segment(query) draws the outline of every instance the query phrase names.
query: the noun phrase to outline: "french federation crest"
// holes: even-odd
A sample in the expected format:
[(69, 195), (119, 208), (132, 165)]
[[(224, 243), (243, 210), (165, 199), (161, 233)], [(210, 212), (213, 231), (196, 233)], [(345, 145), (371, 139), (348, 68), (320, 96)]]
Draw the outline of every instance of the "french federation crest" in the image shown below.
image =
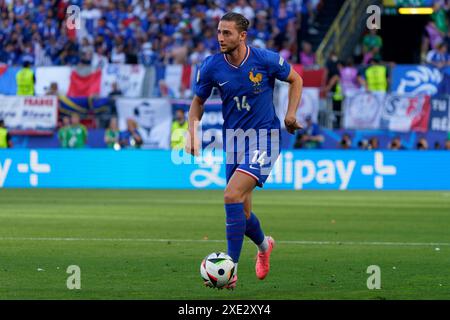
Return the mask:
[(253, 84), (253, 89), (255, 94), (259, 93), (261, 92), (261, 88), (263, 76), (261, 73), (257, 73), (257, 72), (253, 67), (249, 73), (249, 78), (250, 80)]

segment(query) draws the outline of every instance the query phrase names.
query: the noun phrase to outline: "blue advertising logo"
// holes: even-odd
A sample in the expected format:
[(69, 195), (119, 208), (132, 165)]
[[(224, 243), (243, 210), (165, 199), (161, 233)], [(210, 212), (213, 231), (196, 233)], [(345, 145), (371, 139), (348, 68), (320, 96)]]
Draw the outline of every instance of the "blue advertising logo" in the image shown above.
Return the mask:
[[(32, 149), (29, 154), (29, 159), (24, 163), (17, 163), (17, 173), (22, 174), (28, 177), (29, 185), (33, 187), (38, 186), (39, 182), (39, 174), (47, 174), (51, 172), (51, 168), (49, 164), (39, 163), (38, 152)], [(11, 168), (12, 162), (12, 158), (8, 158), (4, 160), (4, 163), (0, 162), (0, 187), (4, 187), (3, 186), (10, 169), (14, 170), (14, 168)]]
[(393, 68), (392, 92), (400, 94), (410, 93), (414, 95), (420, 94), (435, 95), (438, 91), (438, 87), (442, 79), (442, 74), (439, 69), (430, 66), (412, 65), (398, 65)]
[[(69, 150), (53, 149), (27, 150), (0, 150), (0, 188), (16, 187), (23, 188), (45, 187), (50, 188), (137, 188), (156, 189), (160, 188), (177, 189), (222, 189), (226, 185), (223, 153), (205, 153), (200, 157), (195, 158), (180, 151), (180, 158), (174, 157), (173, 152), (162, 150), (124, 150), (118, 151), (102, 149)], [(450, 152), (440, 151), (348, 151), (336, 150), (300, 151), (294, 150), (281, 153), (265, 185), (264, 189), (293, 189), (297, 190), (310, 189), (346, 190), (450, 190)]]
[[(332, 157), (326, 158), (319, 157), (327, 154), (324, 152), (304, 152), (300, 153), (288, 152), (284, 152), (280, 157), (275, 165), (270, 177), (267, 181), (268, 185), (277, 185), (297, 189), (337, 189), (341, 190), (352, 189), (354, 185), (359, 184), (365, 189), (383, 189), (385, 184), (385, 176), (395, 176), (398, 168), (394, 165), (389, 165), (385, 164), (383, 152), (350, 152), (359, 156), (348, 157), (346, 153), (335, 152), (336, 155), (343, 155), (342, 159)], [(303, 159), (295, 160), (293, 159), (300, 154)], [(372, 177), (370, 181), (365, 176)]]

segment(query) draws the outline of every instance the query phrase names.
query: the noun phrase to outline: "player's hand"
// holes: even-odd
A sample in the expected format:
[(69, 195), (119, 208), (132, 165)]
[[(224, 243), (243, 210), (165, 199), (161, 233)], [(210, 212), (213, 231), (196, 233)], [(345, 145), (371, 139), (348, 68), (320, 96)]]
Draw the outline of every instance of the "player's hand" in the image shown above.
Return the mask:
[(298, 123), (296, 118), (295, 116), (287, 115), (286, 116), (284, 121), (286, 129), (290, 134), (294, 134), (295, 131), (299, 129), (302, 129), (302, 126)]
[(196, 135), (191, 135), (188, 131), (186, 138), (186, 140), (185, 151), (190, 154), (194, 156), (198, 156), (200, 147), (199, 146), (199, 141)]

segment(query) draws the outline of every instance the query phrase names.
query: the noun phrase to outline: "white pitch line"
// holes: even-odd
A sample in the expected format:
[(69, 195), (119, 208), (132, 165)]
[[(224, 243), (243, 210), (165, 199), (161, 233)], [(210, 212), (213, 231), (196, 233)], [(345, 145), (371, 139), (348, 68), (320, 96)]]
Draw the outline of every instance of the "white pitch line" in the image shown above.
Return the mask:
[[(197, 239), (163, 239), (141, 238), (69, 238), (47, 237), (0, 237), (0, 241), (75, 241), (122, 242), (159, 242), (202, 243), (212, 242), (215, 243), (222, 243), (227, 242), (224, 240), (217, 240), (209, 239), (205, 240)], [(295, 240), (279, 240), (276, 242), (281, 244), (306, 245), (352, 245), (385, 246), (450, 246), (450, 243), (431, 243), (409, 242), (381, 242), (359, 241), (317, 241)]]

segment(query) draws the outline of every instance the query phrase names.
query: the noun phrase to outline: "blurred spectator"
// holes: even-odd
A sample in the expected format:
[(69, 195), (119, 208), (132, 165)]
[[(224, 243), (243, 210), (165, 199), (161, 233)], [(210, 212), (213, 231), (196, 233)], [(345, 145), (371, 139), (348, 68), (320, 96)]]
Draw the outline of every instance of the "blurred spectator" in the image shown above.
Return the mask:
[(138, 54), (138, 63), (143, 65), (147, 67), (150, 66), (154, 65), (158, 59), (158, 55), (157, 54), (152, 48), (153, 47), (151, 42), (147, 42), (143, 44), (141, 49)]
[(438, 44), (436, 49), (431, 49), (427, 54), (426, 59), (426, 63), (427, 63), (438, 68), (441, 68), (447, 65), (449, 60), (447, 48), (447, 46), (444, 42), (439, 44)]
[(445, 143), (445, 150), (450, 150), (450, 138), (448, 138)]
[(88, 132), (86, 127), (82, 124), (80, 122), (80, 117), (77, 113), (73, 113), (71, 116), (71, 124), (69, 128), (68, 139), (68, 147), (71, 148), (84, 148), (87, 141)]
[(119, 142), (121, 147), (124, 148), (131, 149), (135, 149), (140, 148), (143, 143), (143, 140), (137, 129), (137, 122), (132, 119), (127, 119), (127, 130), (119, 132)]
[(211, 0), (209, 9), (206, 12), (206, 18), (216, 21), (220, 20), (220, 19), (225, 13), (225, 11), (221, 8), (220, 8), (216, 2), (217, 1), (212, 1)]
[(95, 5), (93, 1), (86, 1), (83, 5), (82, 9), (80, 13), (81, 22), (83, 26), (83, 31), (89, 34), (93, 34), (96, 22), (99, 18), (100, 19), (102, 15), (102, 11), (98, 8), (93, 6)]
[(324, 0), (307, 0), (308, 6), (309, 17), (308, 22), (309, 27), (308, 32), (313, 35), (320, 33), (317, 29), (319, 26), (316, 21), (315, 22), (318, 12), (320, 11), (324, 4)]
[(434, 150), (440, 150), (441, 149), (441, 145), (440, 145), (439, 141), (435, 141), (434, 146)]
[(428, 143), (426, 139), (422, 137), (423, 138), (420, 138), (417, 144), (417, 149), (420, 150), (428, 150)]
[(381, 62), (375, 58), (370, 60), (370, 64), (365, 70), (362, 75), (358, 75), (358, 79), (361, 85), (367, 90), (373, 92), (386, 93), (388, 86), (388, 79), (389, 75), (387, 67), (379, 63)]
[(91, 65), (94, 69), (100, 69), (108, 65), (108, 58), (105, 54), (105, 50), (103, 46), (98, 46), (95, 51), (92, 58)]
[(109, 114), (116, 115), (117, 113), (117, 104), (116, 102), (117, 98), (123, 96), (123, 92), (120, 88), (117, 82), (113, 82), (111, 86), (111, 90), (108, 95), (111, 108), (111, 113)]
[(324, 89), (324, 93), (328, 96), (331, 96), (332, 105), (332, 109), (334, 114), (333, 128), (340, 128), (340, 119), (342, 106), (342, 102), (343, 98), (342, 89), (338, 80), (339, 78), (339, 69), (341, 64), (335, 51), (332, 51), (326, 63), (326, 85)]
[(313, 123), (312, 118), (309, 114), (305, 119), (306, 123), (305, 127), (299, 130), (296, 136), (296, 140), (293, 148), (316, 149), (320, 148), (325, 138), (321, 134), (319, 124)]
[(250, 39), (257, 39), (261, 40), (265, 42), (269, 40), (271, 36), (270, 31), (270, 26), (267, 22), (267, 13), (264, 11), (262, 11), (257, 13), (257, 18), (256, 25), (252, 25), (252, 24), (249, 26), (248, 35)]
[(171, 42), (167, 48), (167, 50), (165, 62), (167, 64), (185, 64), (187, 63), (188, 55), (188, 46), (186, 42), (182, 40), (181, 35), (177, 35), (176, 34), (175, 39), (172, 43)]
[(326, 63), (327, 81), (327, 86), (328, 86), (330, 81), (332, 80), (334, 76), (339, 74), (339, 66), (341, 63), (335, 51), (332, 51)]
[(202, 42), (198, 42), (193, 52), (190, 54), (189, 59), (189, 63), (193, 65), (201, 63), (207, 56), (211, 55), (211, 52), (207, 49), (205, 47), (203, 43)]
[[(442, 43), (444, 39), (445, 34), (442, 34), (438, 29), (435, 24), (431, 19), (427, 24), (425, 28), (427, 37), (427, 42), (431, 48), (431, 49), (435, 49), (439, 43)], [(428, 48), (428, 44), (425, 49), (426, 51)]]
[(32, 43), (30, 42), (26, 42), (21, 45), (20, 46), (21, 55), (20, 56), (20, 60), (22, 63), (26, 61), (29, 62), (30, 65), (34, 65), (35, 61), (34, 53), (34, 49)]
[(358, 142), (358, 148), (361, 150), (369, 150), (369, 143), (367, 139), (364, 139)]
[(101, 18), (97, 20), (97, 25), (93, 32), (92, 32), (94, 35), (103, 37), (104, 40), (109, 50), (112, 48), (114, 33), (113, 31), (115, 27), (111, 21), (107, 21), (106, 16)]
[(287, 40), (285, 40), (281, 49), (279, 52), (279, 54), (284, 60), (289, 61), (291, 60), (292, 53), (289, 47), (289, 41)]
[(316, 62), (315, 58), (315, 54), (312, 50), (312, 45), (308, 42), (303, 40), (302, 45), (302, 51), (300, 52), (299, 59), (299, 63), (301, 63), (306, 68), (314, 66)]
[(112, 117), (110, 120), (109, 127), (105, 130), (104, 139), (105, 142), (108, 148), (113, 148), (116, 150), (120, 149), (119, 138), (120, 131), (119, 130), (116, 117)]
[(360, 90), (360, 85), (358, 81), (358, 69), (354, 65), (353, 58), (348, 58), (344, 65), (339, 66), (339, 78), (344, 96), (352, 96)]
[(11, 43), (7, 43), (3, 50), (0, 46), (0, 61), (5, 63), (9, 65), (15, 65), (18, 63), (19, 57), (14, 48), (14, 45)]
[(17, 91), (16, 95), (21, 96), (34, 96), (34, 90), (35, 76), (33, 71), (31, 70), (29, 61), (25, 61), (23, 64), (23, 68), (20, 69), (16, 75)]
[(371, 150), (378, 150), (379, 148), (379, 141), (377, 137), (373, 137), (369, 139), (369, 145), (368, 149)]
[(52, 19), (53, 18), (49, 16), (48, 15), (43, 24), (42, 23), (39, 32), (40, 34), (44, 40), (48, 40), (50, 38), (56, 38), (59, 36), (59, 32), (58, 28), (57, 21)]
[[(431, 15), (431, 17), (438, 31), (442, 33), (443, 34), (447, 34), (448, 30), (448, 19), (447, 14), (442, 1), (434, 1), (433, 12)], [(448, 12), (448, 8), (446, 8), (447, 10)]]
[(0, 119), (0, 149), (8, 148), (12, 148), (13, 146), (11, 139), (11, 137), (6, 127), (3, 119)]
[(379, 30), (375, 29), (371, 29), (368, 34), (366, 34), (363, 38), (363, 64), (368, 64), (371, 59), (374, 59), (381, 60), (381, 49), (383, 44), (382, 42), (382, 38), (377, 34)]
[(340, 142), (339, 143), (340, 148), (343, 149), (351, 149), (352, 147), (352, 143), (351, 138), (349, 134), (345, 133), (342, 137)]
[(394, 137), (390, 143), (389, 142), (388, 149), (393, 150), (403, 150), (405, 149), (401, 143), (401, 141), (400, 137), (395, 137), (395, 139)]
[[(232, 11), (243, 15), (250, 21), (252, 21), (254, 19), (255, 15), (254, 9), (250, 6), (249, 5), (246, 0), (238, 0), (235, 7), (234, 7)], [(282, 3), (281, 1), (280, 4)]]
[(295, 18), (296, 16), (292, 6), (288, 6), (286, 1), (280, 1), (277, 7), (274, 7), (273, 12), (273, 17), (276, 18), (272, 20), (273, 25), (273, 29), (275, 29), (274, 36), (275, 45), (277, 48), (281, 46), (285, 40), (290, 40), (289, 36), (293, 37), (297, 36), (291, 34), (293, 25), (295, 25)]
[(109, 97), (114, 98), (120, 96), (124, 95), (123, 94), (122, 90), (119, 87), (117, 82), (113, 82), (111, 86), (111, 90), (109, 94), (108, 95)]
[(344, 65), (340, 64), (337, 65), (338, 72), (329, 80), (325, 90), (327, 92), (333, 91), (333, 111), (335, 116), (335, 120), (333, 126), (335, 128), (339, 128), (341, 123), (342, 111), (342, 101), (344, 97), (350, 97), (354, 95), (359, 89), (358, 76), (358, 72), (357, 68), (353, 64), (353, 59), (349, 58)]
[(79, 46), (75, 39), (68, 39), (66, 43), (64, 44), (63, 49), (59, 56), (62, 65), (74, 65), (78, 64), (80, 60), (79, 51)]
[(34, 46), (35, 66), (48, 66), (52, 65), (52, 61), (51, 58), (46, 51), (45, 48), (43, 41), (39, 35), (40, 34), (34, 34), (32, 40), (32, 44), (33, 42)]
[(183, 149), (185, 145), (186, 134), (188, 130), (188, 122), (187, 122), (185, 117), (185, 113), (183, 109), (177, 109), (175, 115), (175, 119), (172, 124), (171, 131), (171, 148), (174, 149)]
[(51, 82), (50, 86), (46, 91), (46, 95), (52, 96), (59, 96), (59, 92), (58, 85), (56, 82)]
[(94, 52), (94, 48), (87, 37), (84, 37), (80, 46), (80, 59), (79, 59), (81, 64), (90, 65), (93, 58)]
[(64, 116), (62, 119), (62, 124), (57, 133), (58, 139), (62, 148), (68, 148), (69, 146), (69, 139), (70, 123), (70, 119), (68, 116)]
[(115, 45), (113, 49), (111, 55), (111, 63), (116, 64), (125, 64), (126, 60), (126, 56), (124, 52), (124, 47), (121, 45)]
[(253, 40), (251, 45), (254, 47), (259, 48), (266, 49), (266, 45), (264, 41), (260, 39), (259, 40), (258, 38)]

